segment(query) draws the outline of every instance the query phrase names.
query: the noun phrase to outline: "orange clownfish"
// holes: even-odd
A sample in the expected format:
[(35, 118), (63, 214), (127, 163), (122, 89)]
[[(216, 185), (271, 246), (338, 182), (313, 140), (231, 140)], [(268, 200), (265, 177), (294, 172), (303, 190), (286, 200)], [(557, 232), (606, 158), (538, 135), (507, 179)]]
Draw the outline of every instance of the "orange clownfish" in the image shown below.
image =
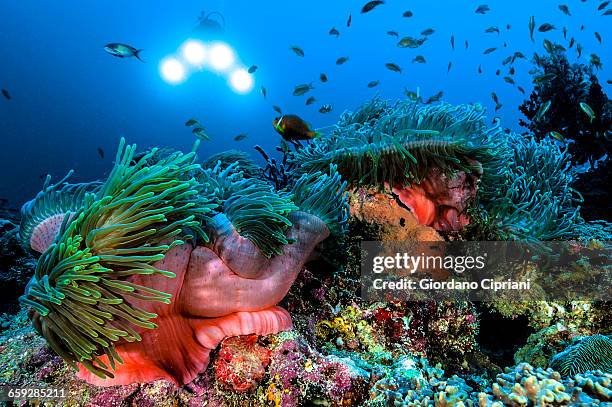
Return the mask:
[(320, 133), (313, 131), (307, 123), (297, 115), (288, 114), (274, 119), (273, 122), (274, 129), (287, 141), (308, 140), (319, 137)]

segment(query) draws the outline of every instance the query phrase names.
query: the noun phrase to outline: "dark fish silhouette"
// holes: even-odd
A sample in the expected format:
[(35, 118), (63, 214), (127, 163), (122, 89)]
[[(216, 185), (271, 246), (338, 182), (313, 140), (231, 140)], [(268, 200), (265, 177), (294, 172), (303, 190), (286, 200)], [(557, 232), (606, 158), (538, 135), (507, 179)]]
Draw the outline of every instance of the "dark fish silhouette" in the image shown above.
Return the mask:
[(495, 47), (490, 47), (492, 48), (488, 48), (482, 53), (485, 55), (489, 54), (497, 50), (497, 48)]
[(479, 5), (475, 11), (476, 14), (483, 14), (483, 15), (487, 13), (490, 9), (488, 5), (484, 4), (483, 5)]
[(601, 35), (598, 32), (594, 32), (594, 34), (599, 43), (602, 44), (602, 39)]
[(418, 55), (411, 61), (414, 63), (426, 63), (426, 59), (422, 55)]
[(571, 16), (571, 14), (569, 8), (566, 4), (560, 4), (558, 7), (563, 13), (569, 16)]
[(98, 155), (99, 155), (101, 159), (104, 159), (105, 154), (103, 149), (100, 147), (97, 148)]
[(397, 37), (400, 35), (395, 31), (387, 31), (387, 34), (393, 37)]
[(454, 51), (455, 47), (455, 39), (454, 35), (451, 35), (450, 40), (451, 47)]
[(335, 27), (331, 29), (330, 28), (329, 35), (330, 35), (334, 36), (339, 37), (340, 33)]
[(237, 135), (232, 139), (235, 141), (240, 141), (245, 139), (249, 136), (248, 135), (247, 133), (241, 133)]
[(600, 11), (607, 7), (610, 3), (610, 1), (606, 1), (602, 2), (598, 7), (597, 10)]
[(449, 73), (452, 67), (452, 61), (449, 61), (447, 68), (447, 73)]
[(547, 23), (544, 23), (540, 25), (538, 29), (539, 32), (547, 32), (555, 29), (555, 26), (551, 24)]
[(496, 26), (492, 26), (485, 29), (485, 33), (497, 33), (499, 36), (500, 32), (500, 31), (498, 27)]
[(403, 17), (408, 18), (412, 17), (413, 16), (413, 12), (409, 10), (405, 11), (402, 15)]
[(528, 25), (530, 34), (530, 38), (533, 43), (534, 41), (534, 37), (535, 21), (535, 17), (533, 16), (531, 16), (529, 20), (529, 24)]
[(296, 85), (293, 92), (293, 96), (301, 96), (313, 89), (312, 83), (308, 83), (310, 84), (304, 84)]
[(361, 13), (367, 13), (371, 11), (377, 7), (385, 3), (381, 0), (373, 0), (371, 1), (370, 1), (363, 6), (361, 10)]
[(350, 27), (351, 25), (352, 20), (352, 16), (353, 15), (349, 14), (346, 25), (348, 26), (346, 27)]
[(428, 28), (421, 32), (421, 35), (425, 36), (429, 36), (433, 34), (436, 31), (432, 28)]
[(394, 63), (386, 63), (385, 66), (388, 69), (394, 72), (401, 73), (401, 69), (400, 66)]
[(324, 104), (326, 105), (322, 105), (319, 110), (320, 113), (325, 114), (331, 112), (333, 109), (332, 105), (328, 104)]
[(264, 99), (266, 99), (267, 95), (267, 91), (265, 87), (262, 86), (261, 89), (261, 93)]
[(336, 61), (336, 65), (342, 65), (348, 61), (350, 59), (347, 57), (343, 57), (345, 56), (338, 58)]
[(282, 111), (280, 107), (276, 105), (273, 105), (273, 110), (280, 114), (282, 114)]
[(4, 97), (8, 100), (11, 100), (12, 98), (12, 97), (9, 92), (5, 89), (2, 89), (1, 92)]
[(319, 137), (319, 133), (313, 131), (307, 123), (297, 115), (290, 114), (275, 118), (273, 121), (273, 128), (287, 141), (308, 140)]
[(323, 84), (324, 83), (328, 81), (328, 78), (326, 74), (324, 73), (320, 73), (320, 80)]
[(379, 82), (380, 81), (374, 80), (376, 81), (372, 81), (367, 84), (368, 89), (369, 88), (373, 88), (377, 86), (378, 86)]
[(296, 46), (291, 46), (290, 48), (297, 56), (304, 57), (304, 52), (300, 47)]
[(248, 68), (248, 73), (251, 74), (255, 72), (258, 68), (256, 65), (253, 65)]
[(307, 106), (312, 104), (315, 103), (316, 99), (314, 96), (310, 96), (305, 102), (305, 106), (306, 104)]

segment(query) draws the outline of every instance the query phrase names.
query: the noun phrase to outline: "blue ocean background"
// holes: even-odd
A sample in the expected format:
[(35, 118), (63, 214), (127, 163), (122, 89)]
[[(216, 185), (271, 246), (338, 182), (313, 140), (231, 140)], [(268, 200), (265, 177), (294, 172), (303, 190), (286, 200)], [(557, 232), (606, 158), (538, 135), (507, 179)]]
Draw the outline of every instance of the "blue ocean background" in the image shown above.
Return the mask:
[[(612, 18), (597, 10), (600, 1), (566, 0), (572, 15), (563, 15), (555, 1), (488, 1), (491, 10), (483, 16), (474, 10), (486, 1), (411, 1), (389, 0), (368, 14), (359, 13), (365, 1), (192, 1), (170, 2), (124, 1), (86, 2), (67, 0), (52, 1), (0, 1), (2, 24), (0, 31), (0, 87), (9, 90), (12, 100), (0, 99), (0, 196), (16, 208), (40, 190), (45, 173), (58, 179), (74, 168), (73, 182), (103, 178), (110, 170), (120, 136), (144, 149), (155, 145), (190, 150), (195, 138), (184, 124), (188, 118), (197, 117), (213, 137), (199, 148), (202, 157), (234, 147), (258, 156), (252, 147), (257, 144), (271, 152), (281, 139), (270, 124), (277, 115), (271, 105), (279, 105), (285, 113), (296, 113), (319, 129), (334, 124), (344, 110), (351, 110), (376, 95), (389, 99), (404, 98), (404, 89), (419, 90), (425, 98), (443, 90), (443, 100), (454, 104), (480, 102), (487, 108), (489, 119), (500, 116), (504, 126), (520, 132), (518, 107), (532, 90), (529, 60), (516, 60), (514, 80), (527, 91), (525, 96), (503, 79), (511, 65), (502, 66), (501, 61), (518, 50), (530, 59), (534, 52), (543, 53), (543, 38), (567, 46), (560, 28), (568, 26), (568, 40), (572, 37), (585, 48), (580, 62), (587, 63), (591, 52), (602, 57), (603, 68), (597, 75), (605, 91), (610, 94), (609, 35)], [(254, 89), (246, 95), (235, 93), (228, 85), (226, 77), (207, 70), (192, 75), (180, 85), (167, 84), (160, 75), (159, 64), (164, 57), (175, 53), (186, 40), (193, 37), (200, 11), (221, 11), (227, 23), (223, 40), (234, 49), (241, 65), (257, 65)], [(145, 50), (140, 54), (145, 61), (114, 58), (102, 49), (109, 42), (123, 42)], [(436, 30), (419, 50), (397, 48), (397, 39), (386, 34), (390, 30), (418, 38), (427, 27)], [(315, 89), (303, 97), (292, 96), (294, 85), (312, 82)], [(536, 16), (535, 44), (530, 41), (528, 23), (530, 15)], [(536, 27), (548, 21), (558, 29), (540, 34)], [(403, 67), (402, 75), (388, 70), (383, 65), (390, 61)], [(503, 107), (495, 113), (490, 92), (496, 92)], [(306, 52), (302, 59), (288, 48), (295, 44)], [(334, 111), (322, 115), (318, 110), (322, 104), (331, 104)], [(419, 64), (411, 62), (416, 55), (423, 55), (428, 63)], [(484, 33), (489, 26), (498, 26), (502, 34)], [(248, 133), (247, 139), (236, 143), (232, 138), (240, 133)], [(304, 100), (312, 94), (318, 102), (306, 107)], [(344, 65), (336, 66), (336, 59), (343, 56), (350, 58)], [(341, 32), (338, 38), (327, 34), (333, 26)], [(329, 77), (327, 84), (318, 82), (321, 71)], [(368, 81), (379, 80), (379, 87), (367, 88)], [(497, 51), (483, 56), (484, 49), (497, 46)], [(593, 34), (598, 31), (604, 39), (600, 45)], [(406, 9), (414, 12), (411, 18), (401, 17)], [(267, 87), (267, 100), (260, 93), (261, 85)], [(576, 57), (575, 47), (567, 53), (573, 61)], [(345, 24), (350, 13), (353, 17), (350, 29)], [(451, 49), (450, 36), (455, 36), (455, 50)], [(106, 153), (102, 159), (98, 153), (100, 147)], [(447, 74), (449, 60), (454, 66)], [(484, 73), (476, 73), (480, 64)]]

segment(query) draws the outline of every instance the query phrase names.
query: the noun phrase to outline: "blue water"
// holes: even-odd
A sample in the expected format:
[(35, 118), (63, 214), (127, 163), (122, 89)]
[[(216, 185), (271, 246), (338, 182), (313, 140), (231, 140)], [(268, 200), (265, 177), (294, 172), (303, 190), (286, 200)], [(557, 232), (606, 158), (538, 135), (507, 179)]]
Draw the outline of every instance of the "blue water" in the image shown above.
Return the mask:
[[(560, 29), (564, 24), (584, 49), (581, 62), (587, 62), (591, 52), (601, 56), (604, 67), (597, 76), (608, 94), (612, 91), (606, 81), (612, 78), (608, 57), (612, 16), (601, 16), (597, 1), (565, 0), (573, 16), (563, 15), (553, 0), (488, 1), (491, 11), (482, 16), (473, 11), (486, 0), (472, 1), (440, 0), (435, 2), (390, 0), (366, 15), (359, 12), (365, 1), (183, 1), (179, 2), (117, 1), (82, 2), (78, 0), (46, 2), (5, 0), (0, 3), (2, 26), (0, 30), (0, 88), (7, 88), (13, 97), (10, 101), (0, 98), (0, 197), (10, 199), (10, 206), (17, 207), (40, 190), (42, 173), (62, 177), (70, 168), (76, 169), (75, 181), (102, 178), (111, 167), (118, 140), (122, 136), (144, 148), (156, 145), (189, 149), (195, 138), (183, 124), (189, 117), (199, 118), (213, 138), (199, 149), (203, 157), (232, 147), (251, 151), (256, 143), (271, 151), (280, 139), (272, 128), (273, 104), (281, 106), (285, 113), (297, 113), (317, 128), (334, 124), (343, 110), (351, 110), (377, 93), (386, 98), (402, 98), (405, 86), (427, 97), (444, 90), (444, 100), (451, 103), (481, 102), (487, 107), (490, 117), (501, 116), (504, 126), (520, 131), (518, 106), (530, 93), (529, 61), (517, 59), (515, 81), (527, 91), (525, 97), (502, 79), (510, 66), (502, 67), (501, 60), (519, 50), (529, 58), (535, 49), (542, 54), (544, 37), (567, 46)], [(179, 86), (166, 83), (159, 74), (159, 62), (191, 37), (201, 10), (223, 12), (227, 23), (225, 38), (245, 66), (258, 65), (253, 92), (245, 95), (236, 94), (227, 84), (225, 76), (206, 71), (195, 74)], [(103, 51), (104, 44), (121, 41), (142, 49), (144, 64), (135, 59), (118, 59)], [(420, 49), (397, 49), (397, 39), (385, 34), (390, 30), (417, 38), (426, 27), (436, 31)], [(554, 32), (536, 33), (536, 43), (531, 43), (527, 26), (530, 15), (535, 15), (537, 26), (546, 21), (558, 27)], [(315, 90), (303, 97), (291, 96), (294, 85), (313, 81)], [(504, 107), (494, 114), (490, 92), (495, 91)], [(402, 75), (386, 70), (384, 63), (395, 62), (403, 68)], [(300, 45), (307, 55), (300, 59), (288, 49), (292, 45)], [(318, 113), (320, 105), (330, 103), (335, 110), (325, 115)], [(498, 25), (502, 35), (484, 33), (485, 27)], [(411, 62), (415, 55), (423, 55), (428, 63), (420, 65)], [(239, 133), (248, 133), (248, 139), (236, 143), (232, 138)], [(336, 67), (335, 60), (343, 55), (350, 58), (346, 64)], [(318, 80), (320, 71), (328, 74), (329, 82), (323, 85)], [(305, 107), (304, 100), (312, 94), (318, 103)], [(333, 26), (341, 32), (339, 39), (327, 33)], [(375, 89), (365, 87), (372, 79), (381, 81)], [(483, 55), (484, 48), (499, 47), (495, 53)], [(267, 100), (258, 92), (261, 86), (268, 88)], [(603, 46), (596, 41), (594, 30), (603, 36)], [(406, 9), (415, 13), (410, 19), (401, 16)], [(345, 27), (348, 14), (352, 12), (352, 27)], [(455, 50), (450, 50), (450, 35), (455, 35)], [(105, 159), (99, 158), (97, 147), (105, 150)], [(447, 62), (453, 61), (453, 69), (447, 74)], [(479, 63), (485, 72), (477, 75)], [(574, 59), (575, 48), (568, 53)]]

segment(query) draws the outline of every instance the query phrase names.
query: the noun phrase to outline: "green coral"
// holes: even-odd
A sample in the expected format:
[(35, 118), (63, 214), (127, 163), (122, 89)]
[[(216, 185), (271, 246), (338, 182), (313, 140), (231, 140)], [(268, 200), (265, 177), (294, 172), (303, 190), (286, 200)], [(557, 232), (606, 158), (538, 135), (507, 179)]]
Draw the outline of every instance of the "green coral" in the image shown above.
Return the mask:
[(612, 338), (604, 335), (596, 334), (581, 339), (553, 357), (550, 362), (550, 366), (564, 375), (574, 375), (593, 370), (601, 370), (607, 373), (612, 373)]
[(141, 340), (134, 327), (151, 328), (157, 327), (151, 321), (157, 315), (129, 305), (126, 298), (169, 303), (170, 298), (168, 294), (127, 281), (128, 276), (157, 274), (173, 278), (173, 273), (159, 269), (154, 264), (162, 259), (171, 248), (196, 235), (205, 240), (209, 239), (202, 227), (216, 204), (213, 197), (206, 195), (197, 181), (188, 175), (199, 166), (194, 163), (195, 151), (188, 154), (176, 152), (161, 158), (152, 165), (144, 164), (156, 153), (156, 149), (133, 162), (135, 145), (126, 145), (122, 138), (112, 172), (97, 192), (85, 195), (83, 206), (72, 216), (66, 216), (59, 233), (54, 242), (42, 256), (24, 295), (20, 299), (23, 304), (31, 307), (37, 312), (33, 319), (35, 327), (46, 339), (52, 349), (74, 367), (78, 361), (99, 377), (113, 376), (99, 356), (106, 355), (112, 368), (121, 360), (113, 347), (117, 340), (136, 341)]
[(24, 247), (30, 247), (30, 239), (36, 226), (46, 219), (56, 215), (64, 214), (68, 212), (74, 212), (82, 207), (86, 194), (94, 192), (100, 187), (101, 183), (97, 182), (70, 184), (65, 181), (75, 172), (71, 170), (65, 177), (55, 184), (51, 184), (51, 176), (47, 175), (42, 190), (37, 194), (35, 198), (25, 203), (21, 208), (20, 235)]

